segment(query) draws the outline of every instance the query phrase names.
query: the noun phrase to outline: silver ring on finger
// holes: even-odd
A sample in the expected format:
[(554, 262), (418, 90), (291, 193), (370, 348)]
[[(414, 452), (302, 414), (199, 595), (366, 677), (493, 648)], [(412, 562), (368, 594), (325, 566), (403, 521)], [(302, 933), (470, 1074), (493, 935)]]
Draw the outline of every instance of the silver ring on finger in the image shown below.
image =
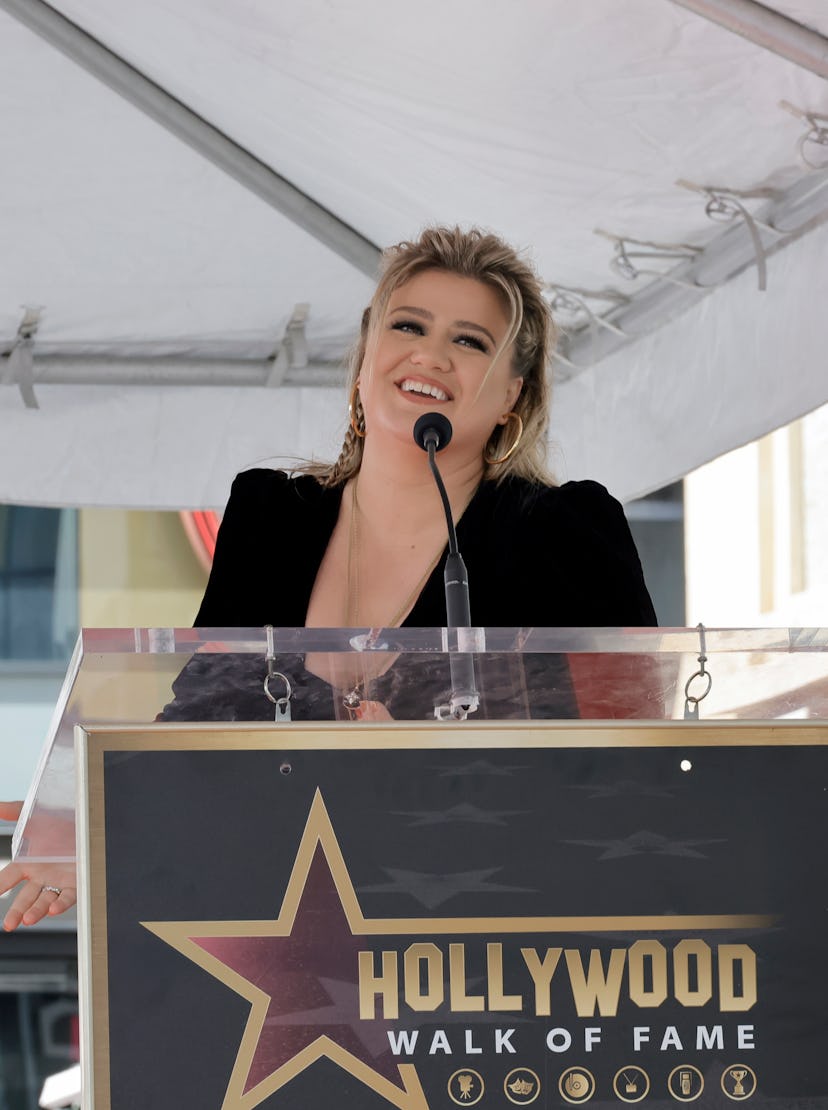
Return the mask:
[(41, 887), (41, 893), (46, 892), (52, 892), (59, 896), (62, 892), (62, 888), (54, 886), (49, 885), (45, 885)]

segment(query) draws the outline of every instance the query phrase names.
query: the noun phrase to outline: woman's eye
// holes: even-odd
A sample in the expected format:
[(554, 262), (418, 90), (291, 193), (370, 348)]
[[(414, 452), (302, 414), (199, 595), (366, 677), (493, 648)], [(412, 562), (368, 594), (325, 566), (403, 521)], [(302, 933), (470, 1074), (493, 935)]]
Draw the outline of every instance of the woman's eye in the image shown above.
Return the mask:
[(424, 334), (422, 325), (419, 322), (411, 320), (401, 319), (391, 323), (391, 329), (414, 334), (420, 335)]
[(463, 334), (457, 336), (455, 341), (471, 347), (484, 353), (488, 352), (488, 345), (476, 335)]

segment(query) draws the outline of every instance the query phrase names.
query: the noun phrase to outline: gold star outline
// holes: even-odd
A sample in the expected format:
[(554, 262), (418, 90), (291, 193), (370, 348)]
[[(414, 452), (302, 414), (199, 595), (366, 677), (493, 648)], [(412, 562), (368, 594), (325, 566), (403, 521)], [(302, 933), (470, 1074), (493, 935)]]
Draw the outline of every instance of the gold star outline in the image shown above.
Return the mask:
[(268, 1013), (270, 995), (196, 943), (193, 938), (224, 937), (290, 937), (317, 846), (322, 848), (352, 935), (368, 935), (376, 930), (367, 929), (348, 871), (321, 794), (317, 788), (299, 846), (278, 917), (274, 920), (142, 922), (143, 926), (250, 1002), (251, 1008), (221, 1110), (251, 1110), (319, 1059), (327, 1057), (400, 1110), (429, 1110), (414, 1064), (398, 1064), (401, 1086), (396, 1085), (328, 1036), (321, 1035), (249, 1091), (244, 1089)]
[(428, 1110), (428, 1105), (414, 1064), (398, 1064), (401, 1085), (397, 1085), (325, 1034), (320, 1036), (246, 1092), (245, 1085), (267, 1015), (271, 996), (194, 942), (193, 938), (226, 937), (245, 938), (268, 937), (290, 937), (317, 847), (322, 849), (350, 931), (355, 936), (551, 933), (563, 931), (667, 931), (693, 929), (764, 928), (775, 920), (769, 915), (657, 915), (457, 918), (364, 918), (340, 847), (321, 794), (316, 790), (278, 916), (275, 920), (142, 922), (143, 926), (247, 1000), (251, 1008), (221, 1110), (251, 1110), (322, 1057), (328, 1058), (400, 1110)]

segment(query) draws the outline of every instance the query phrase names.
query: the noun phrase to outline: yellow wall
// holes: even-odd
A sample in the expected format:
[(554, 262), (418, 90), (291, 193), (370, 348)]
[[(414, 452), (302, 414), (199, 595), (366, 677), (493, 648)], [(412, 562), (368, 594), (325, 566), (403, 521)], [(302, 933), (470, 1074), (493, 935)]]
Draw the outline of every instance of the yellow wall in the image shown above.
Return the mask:
[(177, 513), (87, 509), (79, 513), (79, 545), (80, 567), (79, 614), (83, 627), (188, 627), (192, 624), (206, 584), (206, 575), (193, 553)]

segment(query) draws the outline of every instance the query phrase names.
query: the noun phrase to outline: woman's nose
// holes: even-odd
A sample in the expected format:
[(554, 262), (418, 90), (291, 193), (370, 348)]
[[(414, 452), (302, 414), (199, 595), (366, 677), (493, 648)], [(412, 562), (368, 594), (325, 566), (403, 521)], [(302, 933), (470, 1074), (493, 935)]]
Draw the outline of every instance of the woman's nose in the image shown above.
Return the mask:
[(410, 353), (410, 362), (425, 369), (433, 369), (443, 371), (451, 370), (451, 349), (449, 344), (444, 342), (437, 337), (431, 336), (422, 336)]

